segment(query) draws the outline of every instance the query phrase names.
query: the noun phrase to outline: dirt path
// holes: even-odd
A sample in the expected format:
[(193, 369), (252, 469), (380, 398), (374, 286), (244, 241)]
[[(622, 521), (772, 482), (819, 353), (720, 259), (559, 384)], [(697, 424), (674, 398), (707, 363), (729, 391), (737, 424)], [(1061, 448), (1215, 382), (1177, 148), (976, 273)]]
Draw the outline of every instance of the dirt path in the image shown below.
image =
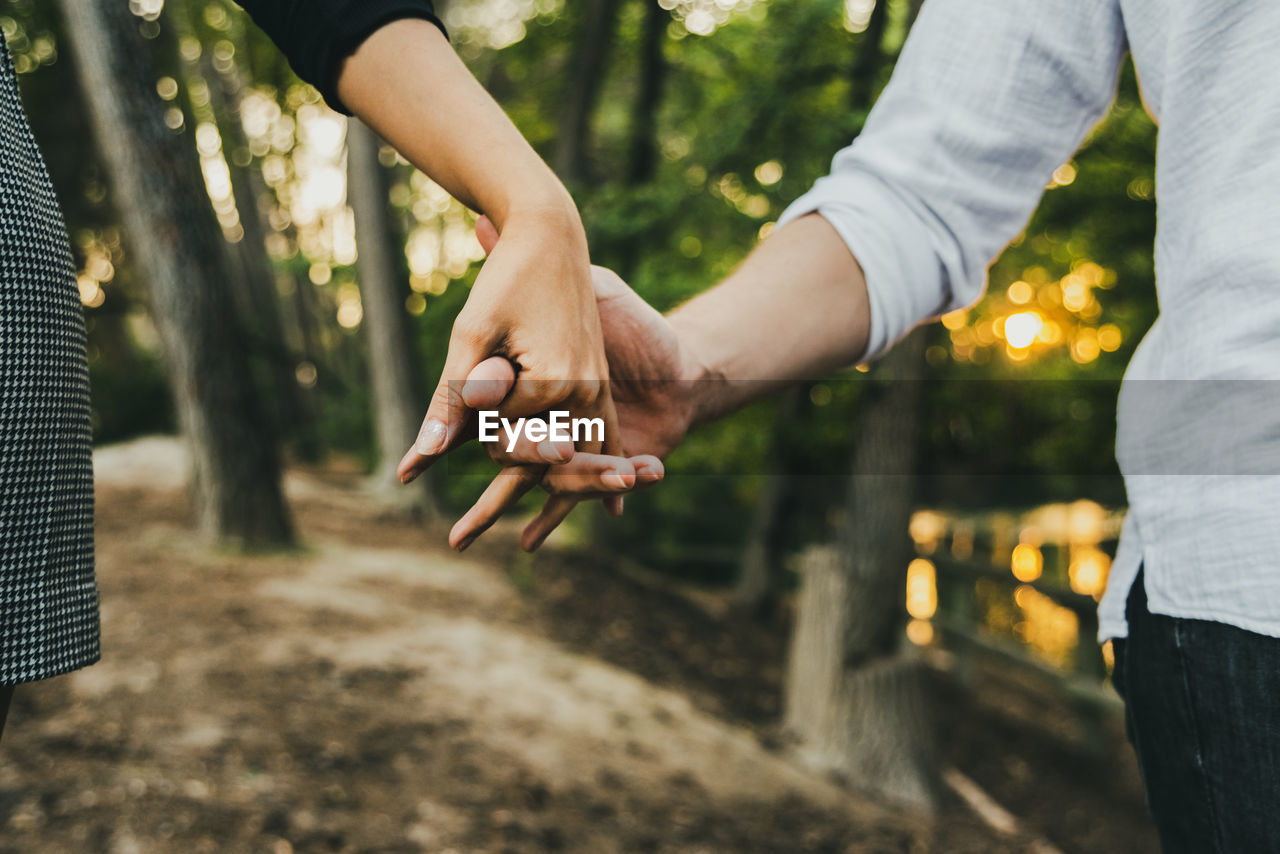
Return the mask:
[[(592, 610), (609, 602), (553, 580), (533, 594), (511, 582), (511, 547), (498, 544), (465, 559), (441, 548), (443, 533), (376, 516), (348, 479), (346, 489), (314, 476), (291, 474), (288, 487), (308, 549), (296, 555), (246, 558), (196, 548), (187, 534), (181, 451), (169, 440), (151, 440), (99, 453), (99, 575), (103, 599), (104, 661), (90, 669), (18, 692), (0, 764), (0, 852), (273, 852), (690, 852), (1022, 851), (1026, 841), (998, 839), (953, 803), (932, 826), (877, 806), (792, 766), (740, 716), (721, 714), (715, 696), (588, 654), (566, 634), (576, 622), (555, 609)], [(640, 626), (631, 645), (647, 642)]]

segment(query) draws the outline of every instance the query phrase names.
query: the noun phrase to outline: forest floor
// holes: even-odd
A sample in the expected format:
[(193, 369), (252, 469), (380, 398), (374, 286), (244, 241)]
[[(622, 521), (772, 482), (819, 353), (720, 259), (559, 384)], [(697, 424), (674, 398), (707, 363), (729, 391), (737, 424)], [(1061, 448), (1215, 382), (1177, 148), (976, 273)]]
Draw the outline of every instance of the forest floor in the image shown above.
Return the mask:
[(952, 794), (933, 820), (891, 809), (793, 766), (776, 739), (786, 626), (764, 626), (717, 608), (715, 592), (693, 597), (619, 570), (612, 560), (548, 548), (532, 558), (519, 554), (511, 528), (501, 528), (460, 557), (444, 547), (445, 524), (423, 526), (372, 511), (353, 472), (292, 472), (287, 484), (305, 549), (285, 556), (212, 554), (191, 542), (177, 443), (154, 439), (103, 450), (97, 457), (99, 581), (102, 596), (104, 661), (86, 670), (18, 690), (0, 754), (0, 853), (5, 854), (201, 852), (429, 852), (749, 854), (753, 852), (1155, 852), (1131, 752), (1117, 726), (1109, 727), (1107, 758), (1092, 758), (1074, 746), (1054, 701), (992, 676), (967, 691), (940, 674), (936, 681), (942, 756), (1018, 818), (1020, 833), (999, 835)]

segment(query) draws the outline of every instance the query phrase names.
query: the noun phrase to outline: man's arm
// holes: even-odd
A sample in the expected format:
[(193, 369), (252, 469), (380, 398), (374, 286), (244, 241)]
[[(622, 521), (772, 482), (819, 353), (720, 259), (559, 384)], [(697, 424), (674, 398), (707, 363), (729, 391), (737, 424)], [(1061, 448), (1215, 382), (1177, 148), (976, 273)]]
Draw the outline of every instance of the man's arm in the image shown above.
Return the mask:
[(915, 23), (891, 79), (858, 138), (835, 156), (830, 174), (784, 212), (779, 224), (818, 211), (840, 234), (866, 276), (870, 322), (865, 360), (879, 355), (923, 319), (972, 304), (983, 294), (988, 265), (1026, 224), (1054, 170), (1071, 156), (1114, 99), (1119, 67), (1127, 46), (1118, 0), (928, 0)]
[(776, 231), (720, 284), (689, 301), (667, 315), (685, 354), (682, 371), (691, 400), (688, 414), (694, 424), (713, 420), (782, 385), (820, 378), (835, 369), (851, 365), (866, 349), (869, 327), (868, 290), (862, 270), (837, 231), (822, 216), (808, 214)]
[(882, 353), (922, 319), (976, 302), (985, 287), (987, 267), (1030, 216), (1055, 168), (1069, 157), (1111, 102), (1126, 42), (1116, 0), (932, 0), (924, 6), (891, 80), (858, 139), (834, 157), (831, 173), (786, 210), (773, 234), (724, 282), (677, 309), (668, 319), (710, 382), (690, 385), (695, 422), (713, 419), (784, 383), (816, 378), (829, 371)]
[[(878, 355), (923, 318), (971, 303), (982, 295), (988, 264), (1027, 221), (1054, 169), (1069, 157), (1112, 100), (1126, 40), (1116, 0), (929, 0), (917, 21), (891, 81), (856, 142), (836, 155), (831, 173), (788, 209), (771, 235), (727, 281), (676, 310), (662, 329), (635, 306), (634, 317), (606, 323), (606, 344), (614, 376), (632, 373), (613, 354), (640, 349), (621, 347), (611, 338), (674, 334), (677, 343), (668, 378), (707, 380), (680, 384), (689, 397), (673, 401), (668, 394), (617, 402), (624, 421), (629, 417), (657, 428), (625, 442), (627, 454), (664, 453), (691, 424), (720, 416), (773, 388)], [(468, 542), (511, 504), (498, 483), (455, 528), (450, 541)], [(572, 461), (552, 468), (543, 485), (561, 495), (606, 491)], [(525, 530), (525, 547), (536, 546), (564, 515), (542, 515)]]

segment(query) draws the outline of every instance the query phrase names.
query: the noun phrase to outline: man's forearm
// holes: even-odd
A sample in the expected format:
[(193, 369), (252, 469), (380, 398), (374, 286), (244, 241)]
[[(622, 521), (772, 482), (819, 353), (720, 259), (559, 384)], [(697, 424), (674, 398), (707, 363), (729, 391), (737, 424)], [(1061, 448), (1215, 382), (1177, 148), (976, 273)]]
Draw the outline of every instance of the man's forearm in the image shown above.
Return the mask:
[(577, 239), (582, 228), (568, 192), (461, 61), (439, 29), (427, 20), (401, 18), (375, 31), (344, 63), (336, 86), (343, 102), (411, 162), (462, 202), (489, 217), (501, 231), (511, 217), (535, 216), (547, 224), (563, 227)]
[(820, 377), (833, 370), (852, 364), (866, 352), (869, 326), (868, 293), (862, 270), (835, 229), (818, 214), (809, 214), (776, 231), (723, 282), (673, 311), (668, 318), (705, 381), (695, 383), (695, 422), (713, 420), (781, 386)]

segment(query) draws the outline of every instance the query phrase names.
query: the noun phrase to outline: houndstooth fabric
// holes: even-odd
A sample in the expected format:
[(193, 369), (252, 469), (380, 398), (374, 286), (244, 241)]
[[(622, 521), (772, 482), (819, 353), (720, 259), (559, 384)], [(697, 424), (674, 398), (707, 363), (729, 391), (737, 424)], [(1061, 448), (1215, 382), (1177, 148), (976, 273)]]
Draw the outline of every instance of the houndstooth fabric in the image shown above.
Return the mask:
[(23, 113), (10, 55), (0, 33), (0, 686), (46, 678), (95, 662), (99, 656), (98, 600), (93, 565), (93, 504), (89, 394), (83, 318), (66, 232), (50, 181)]

